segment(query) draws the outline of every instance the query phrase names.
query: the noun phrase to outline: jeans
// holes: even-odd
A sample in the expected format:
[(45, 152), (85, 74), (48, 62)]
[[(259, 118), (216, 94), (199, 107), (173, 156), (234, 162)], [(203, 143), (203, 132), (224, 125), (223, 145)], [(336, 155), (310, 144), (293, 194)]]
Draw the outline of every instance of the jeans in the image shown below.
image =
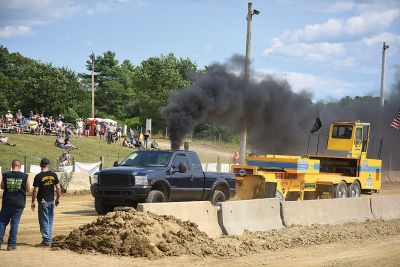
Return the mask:
[(0, 244), (4, 243), (3, 242), (3, 239), (7, 225), (11, 222), (10, 227), (10, 234), (8, 240), (8, 246), (14, 246), (16, 245), (18, 229), (19, 224), (22, 213), (23, 212), (23, 208), (2, 207), (2, 208), (0, 212)]
[(42, 243), (49, 244), (47, 245), (51, 244), (52, 233), (52, 229), (54, 217), (54, 206), (55, 206), (54, 202), (47, 202), (43, 200), (38, 204), (38, 215), (39, 221), (40, 231), (42, 235)]

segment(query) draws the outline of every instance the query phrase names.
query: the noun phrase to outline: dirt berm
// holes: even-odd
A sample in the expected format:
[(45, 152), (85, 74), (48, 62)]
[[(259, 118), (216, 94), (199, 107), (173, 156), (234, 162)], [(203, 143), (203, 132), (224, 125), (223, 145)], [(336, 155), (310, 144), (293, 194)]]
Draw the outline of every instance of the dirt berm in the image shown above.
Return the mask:
[(149, 213), (138, 212), (133, 209), (127, 212), (123, 211), (113, 212), (99, 218), (95, 221), (71, 232), (68, 236), (55, 236), (53, 243), (54, 248), (68, 249), (80, 253), (98, 253), (138, 257), (145, 257), (153, 259), (165, 256), (194, 255), (201, 257), (211, 256), (216, 257), (228, 257), (246, 255), (267, 250), (276, 250), (284, 248), (292, 248), (318, 244), (325, 244), (350, 240), (357, 240), (380, 237), (396, 236), (400, 235), (400, 220), (382, 221), (369, 221), (362, 223), (349, 223), (341, 225), (327, 225), (295, 226), (264, 232), (257, 232), (253, 233), (247, 232), (240, 236), (226, 236), (215, 239), (210, 238), (204, 233), (200, 231), (194, 223), (181, 221), (170, 216), (161, 216)]
[(161, 216), (150, 213), (137, 212), (133, 208), (129, 212), (121, 211), (111, 212), (91, 223), (74, 230), (67, 236), (56, 236), (53, 241), (53, 247), (69, 249), (79, 253), (92, 252), (98, 252), (106, 254), (153, 258), (157, 258), (161, 256), (176, 256), (187, 254), (200, 256), (213, 255), (227, 255), (223, 247), (198, 229), (196, 225), (188, 221), (184, 222), (171, 216)]

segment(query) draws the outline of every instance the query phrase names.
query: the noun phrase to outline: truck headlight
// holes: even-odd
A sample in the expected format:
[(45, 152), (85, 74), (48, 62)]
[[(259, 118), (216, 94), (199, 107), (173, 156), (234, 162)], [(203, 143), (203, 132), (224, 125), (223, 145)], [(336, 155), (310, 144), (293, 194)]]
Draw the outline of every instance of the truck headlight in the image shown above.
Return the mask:
[(94, 174), (93, 175), (91, 179), (91, 184), (97, 184), (98, 182), (98, 174), (96, 173)]
[(135, 185), (148, 185), (148, 180), (147, 176), (135, 176)]

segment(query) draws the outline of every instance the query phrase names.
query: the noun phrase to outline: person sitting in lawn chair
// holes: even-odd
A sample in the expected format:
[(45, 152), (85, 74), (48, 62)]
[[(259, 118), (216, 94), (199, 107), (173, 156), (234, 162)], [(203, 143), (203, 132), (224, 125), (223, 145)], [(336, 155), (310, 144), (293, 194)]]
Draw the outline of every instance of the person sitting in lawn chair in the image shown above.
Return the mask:
[(143, 148), (142, 145), (142, 143), (139, 138), (138, 134), (135, 134), (134, 137), (134, 144), (133, 144), (135, 148), (139, 148), (139, 149)]
[(65, 151), (67, 152), (63, 152), (63, 154), (59, 157), (59, 161), (60, 167), (70, 166), (71, 164), (71, 159), (70, 150)]
[(61, 135), (58, 135), (55, 142), (55, 146), (60, 148), (64, 148), (64, 142), (65, 144), (64, 139)]

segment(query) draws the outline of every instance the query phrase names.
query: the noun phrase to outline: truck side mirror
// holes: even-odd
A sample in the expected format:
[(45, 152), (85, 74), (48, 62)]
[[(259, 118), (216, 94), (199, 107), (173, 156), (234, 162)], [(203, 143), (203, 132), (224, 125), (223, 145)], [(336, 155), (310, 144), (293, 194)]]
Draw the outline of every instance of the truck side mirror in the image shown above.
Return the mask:
[(187, 169), (187, 166), (183, 163), (179, 163), (179, 173), (186, 173)]
[(118, 161), (115, 161), (113, 165), (113, 167), (115, 167), (119, 166), (119, 165)]

